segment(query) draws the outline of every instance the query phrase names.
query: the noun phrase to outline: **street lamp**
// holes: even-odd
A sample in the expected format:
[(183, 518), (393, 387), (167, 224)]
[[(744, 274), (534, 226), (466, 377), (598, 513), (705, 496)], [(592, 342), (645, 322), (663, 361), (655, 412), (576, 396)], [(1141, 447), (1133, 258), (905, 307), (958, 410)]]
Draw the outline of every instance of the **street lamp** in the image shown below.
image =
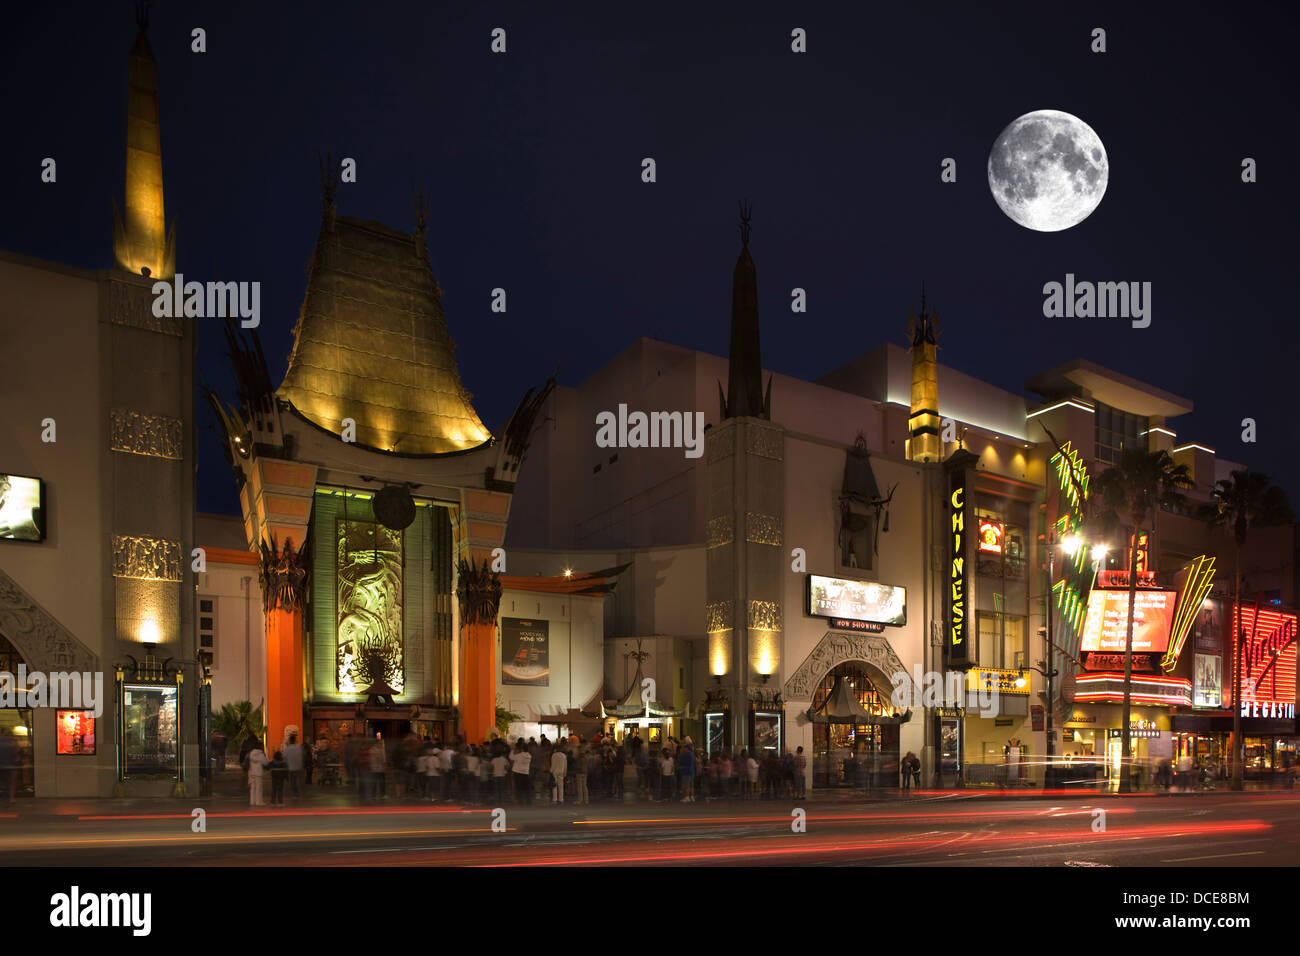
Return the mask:
[[(1031, 668), (1042, 673), (1047, 682), (1046, 717), (1045, 724), (1047, 765), (1045, 770), (1044, 789), (1055, 779), (1053, 760), (1055, 753), (1053, 726), (1054, 701), (1053, 696), (1053, 679), (1059, 672), (1051, 664), (1056, 647), (1052, 639), (1052, 624), (1053, 614), (1051, 603), (1054, 587), (1054, 563), (1055, 551), (1058, 546), (1068, 555), (1073, 557), (1087, 544), (1078, 534), (1069, 534), (1057, 544), (1049, 538), (1046, 546), (1048, 554), (1048, 586), (1044, 601), (1045, 613), (1045, 627), (1038, 629), (1045, 641), (1045, 669)], [(1091, 547), (1091, 556), (1095, 564), (1103, 559), (1107, 551), (1106, 544), (1096, 544)], [(1025, 681), (1023, 671), (1016, 683), (1017, 688), (1023, 688)]]

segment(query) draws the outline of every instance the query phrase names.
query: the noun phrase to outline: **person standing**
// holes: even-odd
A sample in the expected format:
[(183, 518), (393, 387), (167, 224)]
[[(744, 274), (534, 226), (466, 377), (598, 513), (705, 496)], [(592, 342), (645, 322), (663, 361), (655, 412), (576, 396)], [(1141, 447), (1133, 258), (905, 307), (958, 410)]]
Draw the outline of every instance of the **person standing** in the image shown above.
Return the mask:
[(678, 758), (678, 772), (682, 802), (694, 802), (694, 785), (696, 773), (696, 759), (691, 742), (685, 742)]
[(301, 745), (303, 756), (303, 768), (305, 785), (309, 788), (312, 784), (313, 770), (316, 762), (315, 758), (314, 747), (309, 742), (304, 739)]
[(807, 761), (803, 747), (798, 746), (793, 759), (793, 777), (795, 796), (798, 800), (806, 795), (806, 775)]
[[(673, 785), (675, 770), (673, 758), (669, 749), (666, 745), (660, 752), (659, 765), (659, 775), (660, 783), (663, 793), (663, 799), (671, 801), (673, 793)], [(657, 793), (656, 799), (660, 798)]]
[[(304, 763), (302, 749), (298, 742), (298, 735), (291, 733), (283, 752), (276, 752), (286, 765), (291, 792), (295, 799), (300, 798), (304, 775)], [(273, 804), (274, 802), (274, 776), (273, 778)]]
[(556, 805), (562, 805), (565, 799), (564, 788), (565, 779), (568, 769), (568, 759), (562, 745), (557, 744), (552, 751), (550, 762), (551, 786), (551, 804)]
[(576, 752), (572, 761), (576, 792), (574, 801), (578, 805), (589, 805), (588, 771), (589, 765), (585, 749)]
[(504, 805), (506, 798), (506, 780), (509, 762), (506, 755), (498, 748), (491, 759), (491, 773), (498, 805)]
[(516, 803), (527, 804), (531, 802), (530, 772), (532, 757), (521, 740), (516, 740), (516, 750), (511, 755), (510, 760), (516, 798)]
[(253, 739), (253, 745), (247, 753), (245, 759), (245, 765), (248, 772), (248, 782), (250, 793), (250, 806), (265, 806), (264, 793), (264, 784), (265, 768), (269, 762), (259, 740)]
[(284, 806), (285, 780), (291, 776), (291, 771), (282, 751), (276, 751), (267, 767), (271, 775), (272, 788), (271, 801), (271, 806)]

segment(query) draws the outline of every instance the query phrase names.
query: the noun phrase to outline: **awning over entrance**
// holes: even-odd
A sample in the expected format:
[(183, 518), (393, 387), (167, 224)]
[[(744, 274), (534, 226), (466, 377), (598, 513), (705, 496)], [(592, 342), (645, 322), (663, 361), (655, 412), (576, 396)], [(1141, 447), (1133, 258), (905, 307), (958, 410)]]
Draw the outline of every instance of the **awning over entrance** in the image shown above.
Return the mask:
[(910, 708), (905, 714), (898, 716), (885, 716), (872, 714), (861, 705), (856, 694), (842, 675), (836, 675), (831, 691), (820, 707), (810, 708), (806, 713), (811, 722), (821, 724), (842, 724), (865, 725), (901, 724), (910, 720), (911, 714)]

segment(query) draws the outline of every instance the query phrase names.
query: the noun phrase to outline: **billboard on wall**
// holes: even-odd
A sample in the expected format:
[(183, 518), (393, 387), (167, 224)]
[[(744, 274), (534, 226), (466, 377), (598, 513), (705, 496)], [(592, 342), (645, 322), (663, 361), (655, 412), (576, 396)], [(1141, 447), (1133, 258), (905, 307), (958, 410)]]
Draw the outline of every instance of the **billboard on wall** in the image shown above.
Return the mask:
[[(1105, 652), (1124, 654), (1126, 647), (1129, 591), (1125, 590), (1110, 590), (1094, 589), (1089, 595), (1087, 612), (1080, 644), (1081, 652)], [(1136, 594), (1133, 637), (1131, 650), (1135, 654), (1163, 653), (1168, 647), (1177, 596), (1176, 591), (1137, 589)]]
[(0, 540), (42, 541), (45, 536), (43, 505), (43, 483), (40, 479), (0, 473)]
[(549, 620), (505, 618), (501, 620), (502, 638), (501, 664), (503, 684), (535, 686), (549, 686)]
[(1193, 707), (1222, 707), (1222, 658), (1217, 655), (1195, 653), (1194, 658)]
[(906, 625), (906, 588), (873, 582), (841, 579), (809, 574), (808, 579), (808, 615), (852, 622), (857, 621), (894, 626)]

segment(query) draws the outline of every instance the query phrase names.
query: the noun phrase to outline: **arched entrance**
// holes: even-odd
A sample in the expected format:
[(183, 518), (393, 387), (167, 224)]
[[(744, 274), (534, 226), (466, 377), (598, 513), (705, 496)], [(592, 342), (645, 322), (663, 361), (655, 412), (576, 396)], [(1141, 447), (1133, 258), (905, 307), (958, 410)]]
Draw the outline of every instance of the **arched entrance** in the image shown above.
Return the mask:
[[(0, 804), (10, 796), (34, 796), (34, 715), (31, 708), (0, 707), (0, 736), (7, 738), (0, 742)], [(26, 663), (20, 653), (4, 636), (0, 634), (0, 673), (8, 673), (16, 683), (20, 664)], [(3, 765), (13, 758), (15, 766), (11, 770)]]
[(813, 786), (818, 787), (855, 787), (861, 789), (875, 789), (898, 786), (900, 718), (891, 703), (892, 686), (880, 671), (863, 661), (850, 659), (839, 664), (826, 673), (814, 692), (809, 714), (813, 721)]

